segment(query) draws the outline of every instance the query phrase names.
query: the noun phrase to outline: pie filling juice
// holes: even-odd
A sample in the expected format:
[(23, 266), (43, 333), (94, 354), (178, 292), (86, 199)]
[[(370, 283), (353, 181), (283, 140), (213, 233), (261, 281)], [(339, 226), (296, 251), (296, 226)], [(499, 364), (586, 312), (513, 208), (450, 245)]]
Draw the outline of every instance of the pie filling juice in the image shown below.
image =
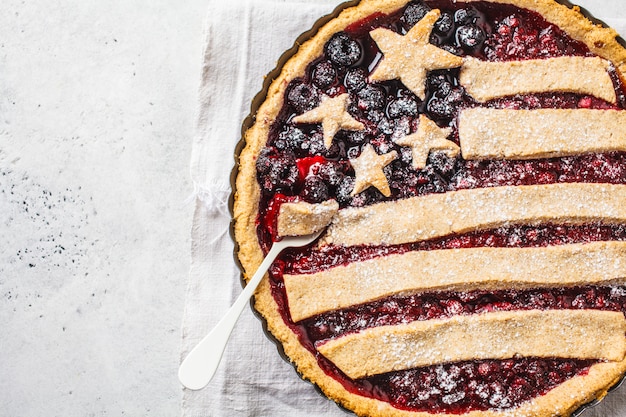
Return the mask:
[[(615, 184), (626, 184), (626, 153), (610, 152), (527, 160), (466, 160), (433, 150), (423, 170), (414, 169), (410, 149), (396, 145), (395, 139), (416, 131), (420, 115), (426, 115), (441, 127), (452, 127), (454, 141), (458, 143), (457, 119), (461, 110), (478, 106), (507, 109), (625, 109), (625, 86), (615, 70), (610, 73), (618, 97), (615, 104), (587, 95), (572, 93), (538, 93), (499, 98), (480, 104), (467, 94), (459, 81), (459, 68), (428, 72), (425, 99), (421, 100), (398, 80), (371, 82), (367, 77), (384, 57), (368, 33), (381, 26), (404, 35), (432, 8), (442, 10), (430, 36), (430, 43), (458, 56), (471, 56), (488, 61), (506, 61), (571, 56), (593, 56), (585, 45), (576, 41), (537, 14), (508, 5), (478, 2), (458, 3), (447, 0), (413, 2), (392, 15), (375, 14), (332, 37), (324, 49), (324, 55), (309, 65), (305, 77), (290, 82), (280, 115), (271, 130), (268, 143), (257, 159), (257, 175), (262, 195), (259, 208), (258, 235), (261, 246), (266, 252), (276, 237), (276, 221), (279, 205), (290, 200), (317, 203), (334, 198), (342, 208), (367, 206), (381, 202), (460, 190), (492, 187), (585, 182)], [(529, 247), (626, 240), (626, 225), (596, 223), (579, 225), (512, 225), (401, 245), (308, 248), (285, 251), (269, 270), (273, 294), (284, 320), (299, 337), (302, 344), (317, 357), (320, 366), (353, 393), (386, 401), (400, 409), (461, 414), (472, 410), (509, 409), (544, 393), (574, 376), (584, 374), (595, 361), (552, 358), (517, 358), (506, 360), (475, 360), (392, 372), (355, 380), (349, 378), (317, 351), (315, 347), (327, 340), (372, 327), (496, 311), (567, 309), (590, 309), (626, 312), (626, 288), (615, 286), (592, 286), (514, 290), (455, 292), (434, 292), (393, 296), (353, 307), (318, 315), (294, 324), (290, 314), (282, 274), (304, 274), (387, 255), (430, 250), (487, 247)], [(346, 92), (350, 96), (348, 112), (366, 127), (360, 131), (339, 130), (328, 149), (325, 145), (320, 124), (294, 124), (291, 119), (318, 106), (322, 96), (335, 97)], [(370, 144), (381, 154), (395, 150), (399, 156), (384, 169), (392, 194), (387, 198), (373, 186), (353, 196), (354, 173), (349, 160), (359, 155), (365, 144)]]

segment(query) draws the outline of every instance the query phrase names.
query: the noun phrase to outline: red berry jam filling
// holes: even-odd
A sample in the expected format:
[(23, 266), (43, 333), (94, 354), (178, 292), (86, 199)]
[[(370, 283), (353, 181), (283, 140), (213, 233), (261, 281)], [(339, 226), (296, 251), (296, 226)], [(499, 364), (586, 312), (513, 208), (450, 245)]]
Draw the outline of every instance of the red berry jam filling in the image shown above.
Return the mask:
[(395, 296), (346, 309), (332, 312), (308, 319), (299, 324), (305, 328), (307, 338), (314, 344), (369, 328), (385, 325), (396, 325), (415, 321), (448, 318), (457, 315), (468, 315), (499, 311), (505, 311), (563, 309), (590, 309), (626, 312), (626, 289), (618, 287), (598, 287), (591, 286), (568, 288), (462, 292), (458, 293), (431, 293), (406, 296)]
[[(460, 414), (475, 410), (500, 409), (507, 409), (547, 392), (572, 377), (585, 372), (594, 362), (587, 360), (548, 359), (524, 358), (515, 360), (499, 361), (489, 360), (440, 365), (386, 374), (358, 381), (364, 391), (369, 390), (372, 397), (387, 401), (399, 409), (426, 411), (432, 413), (442, 412)], [(375, 389), (382, 386), (387, 388), (384, 393)]]
[(332, 267), (394, 254), (400, 254), (412, 251), (418, 251), (483, 247), (540, 247), (604, 241), (626, 241), (626, 225), (617, 225), (590, 224), (581, 226), (563, 225), (519, 226), (508, 226), (486, 231), (479, 231), (458, 235), (453, 235), (427, 241), (387, 246), (369, 246), (351, 247), (328, 245), (319, 250), (287, 250), (274, 265), (274, 273), (278, 275), (286, 274), (305, 274), (321, 271)]
[[(569, 56), (593, 56), (584, 44), (574, 40), (536, 13), (509, 5), (480, 2), (456, 2), (452, 0), (413, 1), (391, 16), (377, 13), (334, 35), (325, 45), (323, 55), (309, 65), (304, 76), (291, 82), (285, 94), (284, 105), (255, 164), (261, 193), (257, 231), (262, 249), (267, 251), (277, 237), (275, 224), (280, 203), (298, 200), (316, 204), (334, 198), (342, 209), (437, 193), (485, 187), (582, 182), (626, 184), (626, 154), (618, 152), (522, 161), (468, 161), (432, 151), (424, 169), (414, 170), (410, 148), (398, 146), (394, 141), (417, 130), (420, 114), (456, 132), (457, 117), (461, 109), (478, 106), (459, 83), (459, 69), (432, 71), (427, 75), (425, 100), (421, 100), (399, 81), (370, 82), (368, 77), (383, 56), (368, 32), (382, 26), (404, 35), (433, 8), (442, 10), (429, 42), (454, 54), (494, 61), (500, 61)], [(508, 409), (541, 395), (575, 375), (584, 374), (595, 361), (534, 358), (462, 362), (394, 372), (353, 381), (316, 351), (316, 344), (370, 327), (485, 312), (537, 309), (593, 309), (626, 312), (626, 287), (579, 287), (460, 293), (433, 293), (396, 296), (292, 323), (283, 281), (283, 273), (311, 273), (339, 265), (407, 251), (481, 247), (530, 247), (626, 239), (626, 227), (607, 223), (571, 226), (546, 225), (532, 226), (516, 225), (417, 243), (380, 247), (344, 247), (328, 246), (316, 251), (309, 247), (285, 252), (270, 270), (271, 290), (285, 321), (307, 349), (315, 355), (321, 368), (353, 393), (383, 400), (400, 409), (461, 414), (473, 410)], [(485, 104), (489, 107), (519, 109), (558, 108), (625, 109), (626, 103), (624, 84), (615, 71), (611, 73), (618, 99), (615, 105), (593, 97), (574, 93), (529, 94), (497, 99)], [(366, 127), (363, 131), (339, 131), (328, 150), (325, 146), (321, 124), (294, 124), (291, 119), (318, 106), (323, 96), (349, 95), (349, 113)], [(348, 160), (357, 157), (368, 143), (380, 154), (395, 150), (399, 157), (383, 169), (392, 193), (386, 198), (373, 186), (353, 197), (355, 174)]]

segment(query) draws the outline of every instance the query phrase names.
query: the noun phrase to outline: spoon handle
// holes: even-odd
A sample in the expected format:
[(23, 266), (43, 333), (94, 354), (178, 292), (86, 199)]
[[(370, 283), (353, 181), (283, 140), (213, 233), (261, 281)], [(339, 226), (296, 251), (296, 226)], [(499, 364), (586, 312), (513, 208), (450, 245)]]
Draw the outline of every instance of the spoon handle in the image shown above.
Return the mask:
[(255, 273), (231, 307), (218, 323), (199, 343), (195, 348), (191, 350), (180, 366), (178, 376), (181, 383), (187, 388), (194, 390), (202, 389), (211, 381), (218, 367), (227, 343), (238, 319), (271, 264), (282, 249), (280, 244), (275, 243)]

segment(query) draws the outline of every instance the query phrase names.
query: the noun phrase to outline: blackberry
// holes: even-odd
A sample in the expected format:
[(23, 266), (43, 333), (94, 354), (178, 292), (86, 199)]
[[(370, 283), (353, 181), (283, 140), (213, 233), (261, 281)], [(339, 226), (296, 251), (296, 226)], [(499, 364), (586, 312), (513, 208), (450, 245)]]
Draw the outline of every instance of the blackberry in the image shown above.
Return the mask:
[(275, 143), (275, 147), (279, 150), (288, 150), (292, 151), (303, 150), (308, 148), (307, 137), (305, 133), (300, 129), (296, 127), (290, 126), (280, 134), (278, 138)]
[(387, 115), (392, 118), (397, 118), (403, 116), (408, 116), (413, 117), (418, 114), (418, 104), (416, 99), (410, 96), (402, 96), (389, 103), (387, 107)]
[(323, 134), (320, 132), (314, 132), (308, 136), (308, 142), (307, 147), (309, 155), (325, 155), (327, 151), (324, 143)]
[(353, 39), (344, 32), (339, 32), (332, 36), (325, 46), (325, 53), (329, 60), (334, 64), (341, 67), (354, 65), (360, 60), (362, 53), (362, 49), (358, 42)]
[(362, 110), (366, 110), (381, 109), (385, 106), (385, 102), (386, 94), (382, 88), (370, 85), (368, 85), (363, 88), (357, 93), (358, 99), (358, 107)]
[(258, 174), (263, 175), (268, 174), (272, 167), (272, 163), (271, 159), (272, 149), (266, 147), (261, 150), (257, 159), (256, 164), (256, 169)]
[(328, 161), (318, 167), (317, 175), (331, 186), (338, 186), (345, 176), (343, 170), (342, 166), (337, 162), (332, 161)]
[(435, 172), (445, 179), (450, 180), (455, 173), (457, 169), (458, 158), (449, 157), (446, 152), (440, 151), (435, 151), (430, 154), (428, 159), (428, 163), (432, 168)]
[[(269, 169), (266, 173), (259, 175), (259, 183), (263, 191), (267, 193), (280, 192), (291, 194), (299, 179), (299, 171), (294, 158), (286, 155), (280, 155), (282, 156), (270, 157), (269, 160)], [(259, 165), (258, 160), (257, 162), (257, 168)]]
[(322, 178), (318, 176), (312, 175), (306, 178), (304, 184), (302, 194), (302, 198), (306, 201), (310, 203), (321, 203), (329, 198), (329, 194), (328, 187)]
[(331, 62), (327, 61), (322, 61), (315, 66), (312, 73), (312, 80), (313, 84), (320, 88), (324, 89), (332, 85), (336, 82), (337, 73)]
[(390, 135), (394, 133), (395, 129), (395, 122), (387, 118), (383, 118), (378, 124), (378, 130), (382, 133), (386, 135)]
[(446, 96), (445, 99), (448, 102), (452, 104), (458, 104), (462, 102), (464, 98), (464, 89), (461, 87), (453, 87)]
[(366, 115), (367, 120), (368, 120), (374, 123), (378, 123), (385, 118), (385, 114), (382, 110), (378, 109), (373, 109), (375, 110), (368, 111)]
[(344, 176), (337, 186), (336, 197), (337, 201), (341, 204), (345, 204), (349, 203), (352, 198), (351, 194), (352, 190), (353, 192), (355, 179), (349, 176)]
[(316, 89), (312, 86), (302, 82), (294, 82), (289, 88), (287, 95), (287, 102), (294, 107), (297, 111), (302, 113), (310, 110), (318, 106), (320, 98)]

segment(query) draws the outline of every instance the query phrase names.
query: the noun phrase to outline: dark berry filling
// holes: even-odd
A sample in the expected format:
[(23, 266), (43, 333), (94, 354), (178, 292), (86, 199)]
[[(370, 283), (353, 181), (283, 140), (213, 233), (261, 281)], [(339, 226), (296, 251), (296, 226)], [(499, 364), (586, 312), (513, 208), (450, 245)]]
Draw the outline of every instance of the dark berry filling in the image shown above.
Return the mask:
[[(481, 187), (582, 182), (626, 184), (626, 154), (617, 152), (525, 161), (468, 161), (432, 151), (424, 169), (414, 170), (410, 149), (397, 145), (394, 141), (417, 130), (419, 115), (425, 115), (442, 127), (456, 128), (458, 113), (465, 108), (478, 106), (459, 83), (459, 69), (432, 71), (427, 75), (425, 100), (420, 100), (399, 81), (371, 82), (368, 77), (383, 57), (368, 32), (381, 26), (404, 35), (432, 9), (442, 10), (429, 42), (454, 54), (493, 61), (543, 58), (570, 55), (591, 56), (589, 49), (535, 13), (509, 5), (480, 2), (465, 3), (452, 0), (411, 1), (406, 7), (390, 15), (377, 13), (332, 36), (324, 48), (324, 54), (309, 65), (303, 77), (292, 81), (286, 91), (283, 108), (272, 126), (266, 147), (259, 155), (256, 168), (261, 194), (257, 231), (262, 248), (267, 251), (276, 237), (276, 217), (282, 203), (299, 200), (317, 204), (333, 197), (341, 207), (360, 207), (385, 201)], [(527, 247), (626, 239), (625, 226), (592, 224), (579, 226), (513, 226), (391, 247), (326, 247), (319, 251), (308, 248), (286, 251), (270, 269), (272, 292), (284, 319), (306, 348), (316, 355), (320, 367), (354, 393), (380, 399), (402, 409), (463, 414), (472, 410), (503, 409), (514, 407), (549, 390), (575, 375), (584, 374), (594, 361), (527, 358), (502, 361), (472, 361), (395, 372), (355, 381), (350, 379), (316, 351), (316, 343), (370, 327), (484, 312), (532, 309), (596, 309), (626, 312), (626, 287), (588, 287), (460, 293), (437, 293), (396, 296), (305, 320), (296, 324), (291, 321), (282, 273), (306, 273), (384, 255), (419, 250), (483, 247)], [(625, 109), (626, 95), (623, 82), (614, 71), (612, 75), (618, 99), (616, 106), (593, 97), (569, 93), (532, 94), (501, 98), (485, 104), (489, 107), (519, 109), (558, 108)], [(294, 125), (292, 118), (318, 106), (322, 97), (333, 96), (349, 93), (349, 113), (366, 126), (362, 132), (339, 131), (328, 150), (324, 145), (321, 125)], [(383, 169), (391, 190), (391, 197), (386, 197), (373, 187), (353, 196), (354, 172), (348, 160), (356, 157), (368, 143), (380, 154), (395, 150), (399, 157)]]
[(626, 241), (626, 225), (615, 225), (589, 224), (580, 226), (564, 225), (518, 226), (506, 226), (493, 230), (479, 231), (458, 235), (453, 235), (427, 241), (388, 246), (371, 246), (351, 247), (328, 245), (319, 250), (287, 250), (281, 257), (281, 261), (275, 264), (281, 270), (275, 270), (276, 274), (307, 274), (327, 269), (332, 267), (394, 254), (399, 254), (415, 251), (488, 247), (540, 247), (604, 241)]
[[(474, 410), (499, 409), (506, 409), (545, 393), (575, 375), (584, 373), (594, 362), (587, 360), (544, 359), (524, 358), (515, 360), (499, 361), (487, 360), (441, 365), (386, 374), (358, 381), (364, 391), (371, 389), (369, 393), (372, 397), (382, 399), (401, 409), (426, 411), (431, 413), (442, 412), (461, 414)], [(384, 392), (378, 391), (375, 387), (388, 387)]]
[(396, 296), (339, 311), (332, 312), (305, 320), (300, 324), (305, 329), (307, 338), (314, 343), (356, 332), (372, 327), (387, 325), (396, 325), (415, 321), (447, 318), (456, 315), (468, 315), (499, 311), (514, 311), (539, 309), (543, 310), (554, 309), (591, 309), (626, 312), (626, 289), (619, 287), (577, 287), (573, 288), (487, 291), (478, 291), (459, 293), (432, 293), (407, 296)]

